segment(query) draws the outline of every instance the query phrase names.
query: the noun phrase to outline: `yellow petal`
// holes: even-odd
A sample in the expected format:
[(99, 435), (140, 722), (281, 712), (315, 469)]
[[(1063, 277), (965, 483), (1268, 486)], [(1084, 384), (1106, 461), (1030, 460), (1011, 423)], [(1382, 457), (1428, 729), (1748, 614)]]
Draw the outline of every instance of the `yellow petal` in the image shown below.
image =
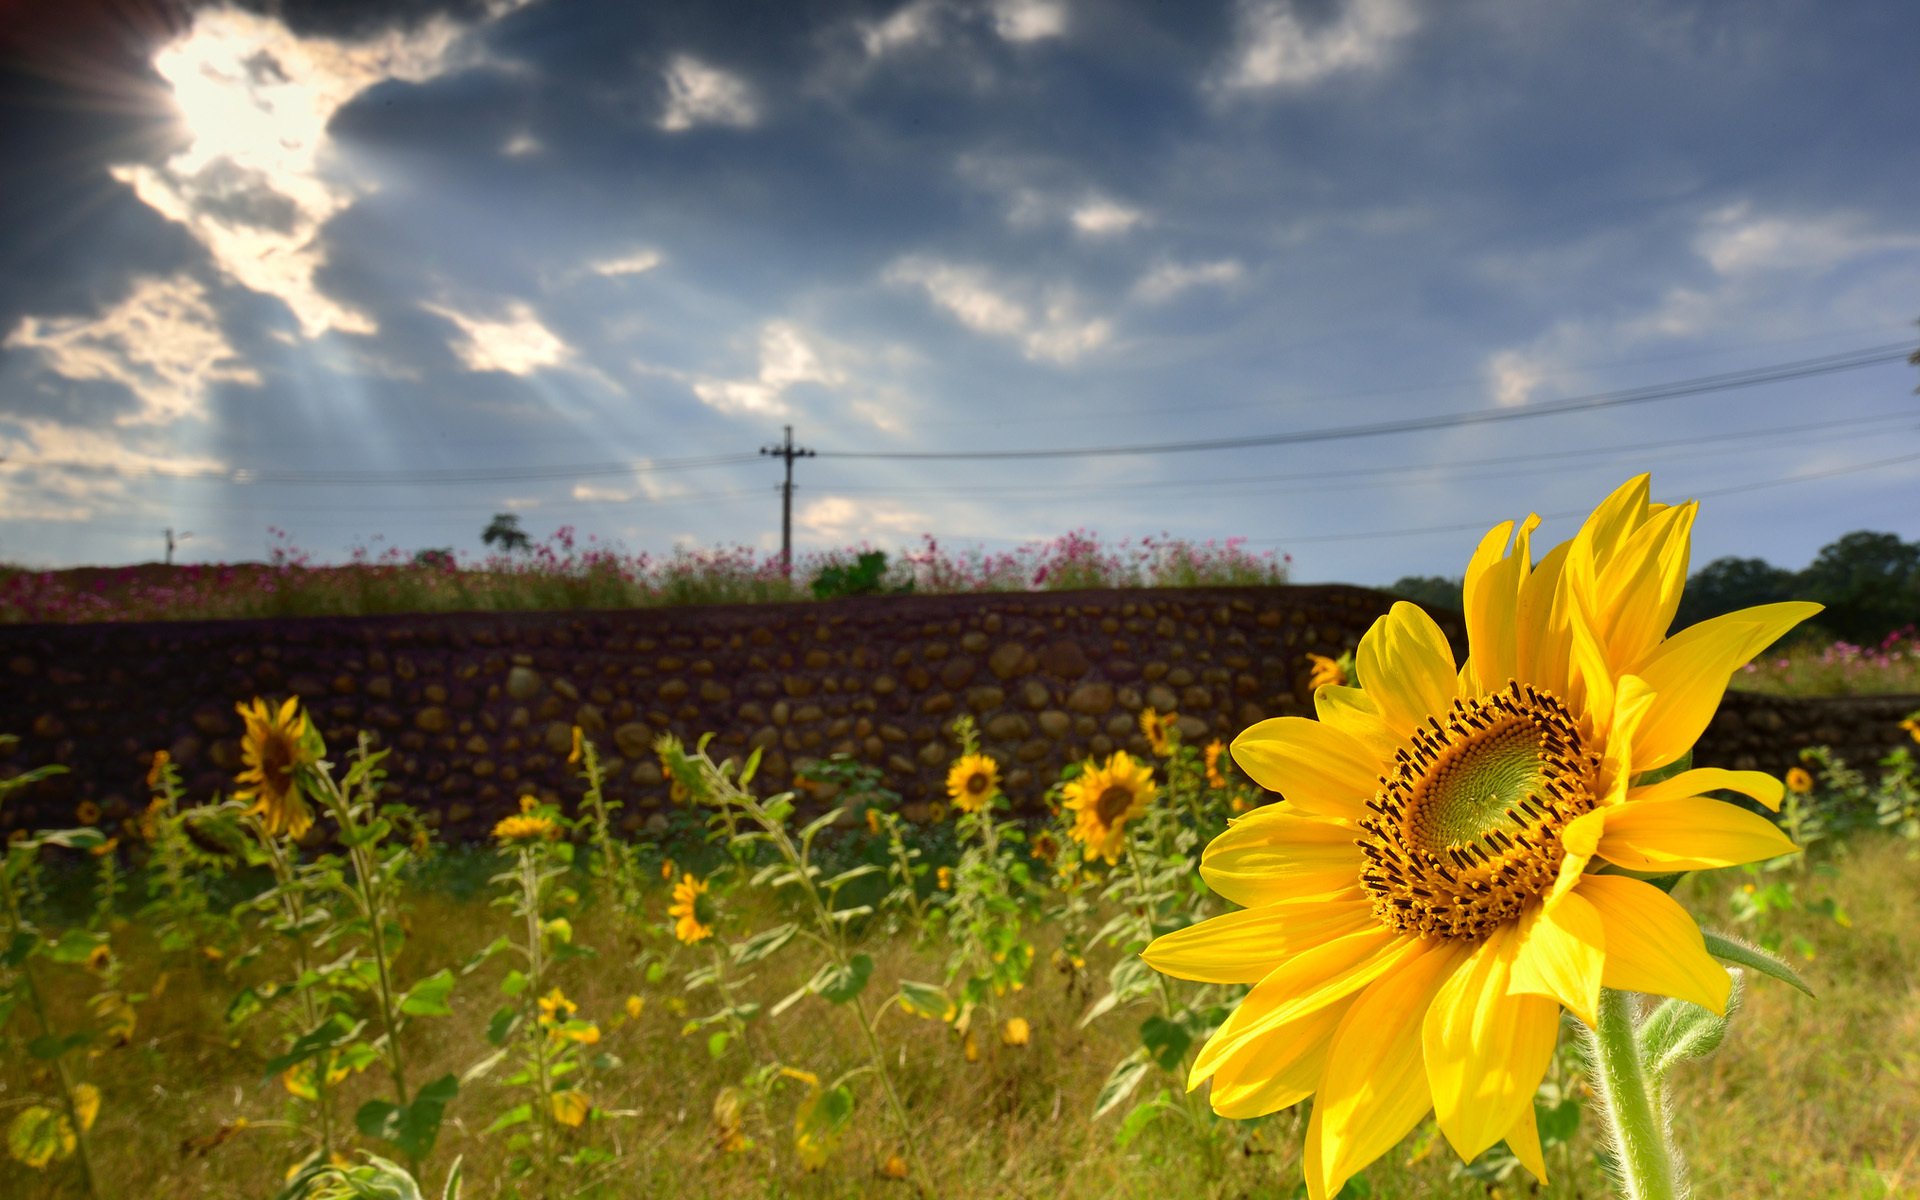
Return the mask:
[(1752, 798), (1771, 810), (1778, 811), (1784, 795), (1784, 785), (1779, 779), (1764, 772), (1713, 768), (1694, 768), (1654, 784), (1633, 788), (1625, 797), (1631, 802), (1656, 801), (1698, 795), (1717, 790), (1736, 791)]
[(1566, 695), (1569, 640), (1564, 606), (1555, 606), (1561, 576), (1571, 543), (1564, 542), (1550, 550), (1522, 581), (1515, 617), (1515, 677), (1558, 695)]
[(1517, 676), (1515, 625), (1520, 589), (1530, 568), (1530, 536), (1539, 524), (1538, 516), (1530, 516), (1519, 527), (1510, 553), (1507, 548), (1509, 536), (1516, 534), (1513, 522), (1503, 522), (1484, 537), (1468, 566), (1463, 585), (1463, 602), (1470, 652), (1467, 668), (1478, 694), (1492, 693)]
[(1603, 976), (1606, 944), (1604, 926), (1594, 906), (1576, 892), (1569, 892), (1540, 906), (1521, 922), (1520, 944), (1508, 987), (1511, 992), (1550, 997), (1592, 1028), (1596, 1024), (1597, 1002)]
[(1537, 1116), (1533, 1106), (1530, 1102), (1524, 1112), (1516, 1120), (1505, 1136), (1509, 1149), (1520, 1163), (1543, 1185), (1548, 1182), (1547, 1173), (1537, 1127)]
[(1298, 1018), (1263, 1040), (1244, 1042), (1220, 1064), (1212, 1079), (1208, 1098), (1216, 1114), (1233, 1119), (1249, 1119), (1275, 1112), (1305, 1099), (1318, 1087), (1327, 1059), (1333, 1033), (1354, 1001), (1350, 996)]
[(1691, 503), (1654, 512), (1626, 541), (1598, 579), (1599, 634), (1609, 661), (1621, 669), (1640, 660), (1664, 638), (1679, 604), (1689, 558), (1690, 534), (1698, 506)]
[(583, 1093), (572, 1090), (553, 1093), (549, 1098), (552, 1115), (558, 1123), (571, 1127), (578, 1127), (585, 1122), (592, 1104)]
[[(1436, 992), (1467, 955), (1469, 948), (1455, 943), (1419, 944), (1420, 952), (1375, 981), (1357, 999), (1334, 1033), (1307, 1135), (1309, 1145), (1316, 1143), (1320, 1196), (1335, 1196), (1347, 1180), (1399, 1142), (1432, 1107), (1422, 1059), (1421, 1030), (1424, 1015)], [(1310, 1195), (1317, 1181), (1309, 1174)]]
[(99, 1112), (101, 1099), (98, 1088), (88, 1083), (80, 1083), (75, 1086), (72, 1092), (72, 1103), (75, 1114), (78, 1118), (81, 1131), (86, 1132), (92, 1128)]
[(1576, 602), (1567, 617), (1571, 657), (1567, 698), (1569, 707), (1576, 717), (1585, 712), (1591, 720), (1597, 741), (1604, 746), (1611, 730), (1615, 713), (1616, 694), (1613, 673), (1589, 624), (1590, 618)]
[(1303, 1016), (1350, 996), (1402, 961), (1418, 955), (1425, 944), (1377, 926), (1330, 941), (1292, 957), (1256, 985), (1203, 1047), (1189, 1075), (1189, 1090), (1212, 1075), (1233, 1051), (1250, 1042), (1268, 1038)]
[(1365, 814), (1364, 801), (1376, 794), (1382, 763), (1367, 753), (1364, 744), (1340, 730), (1306, 718), (1282, 717), (1261, 721), (1240, 734), (1230, 746), (1235, 762), (1260, 786), (1279, 793), (1302, 810), (1336, 818), (1355, 819)]
[(1327, 685), (1316, 689), (1313, 697), (1317, 716), (1321, 723), (1336, 728), (1358, 740), (1375, 760), (1384, 763), (1402, 746), (1402, 739), (1395, 734), (1382, 717), (1375, 699), (1361, 688), (1338, 685)]
[(1605, 932), (1606, 957), (1602, 980), (1605, 987), (1680, 998), (1723, 1015), (1732, 984), (1726, 970), (1707, 953), (1700, 930), (1686, 910), (1654, 885), (1622, 876), (1588, 874), (1577, 887), (1576, 893), (1591, 902), (1599, 913)]
[(1273, 904), (1224, 914), (1155, 939), (1141, 955), (1157, 971), (1181, 979), (1224, 984), (1257, 984), (1291, 956), (1376, 924), (1370, 901), (1355, 888), (1351, 899), (1333, 902), (1317, 899)]
[(1354, 657), (1359, 683), (1374, 700), (1387, 727), (1403, 739), (1430, 717), (1444, 713), (1455, 698), (1457, 670), (1450, 646), (1436, 622), (1419, 606), (1400, 600), (1364, 634)]
[(1700, 796), (1684, 796), (1623, 804), (1608, 810), (1605, 829), (1597, 848), (1598, 855), (1628, 870), (1658, 873), (1712, 869), (1771, 859), (1799, 850), (1770, 820), (1725, 802)]
[(1365, 861), (1355, 842), (1359, 832), (1355, 827), (1300, 812), (1289, 802), (1266, 805), (1232, 822), (1203, 852), (1200, 870), (1205, 881), (1218, 894), (1235, 903), (1250, 907), (1339, 892), (1356, 884)]
[(1502, 1138), (1522, 1114), (1531, 1114), (1532, 1099), (1549, 1065), (1558, 1031), (1560, 1006), (1551, 999), (1527, 994), (1510, 994), (1508, 986), (1518, 939), (1518, 924), (1508, 923), (1497, 928), (1442, 985), (1425, 1013), (1422, 1030), (1425, 1066), (1436, 1118), (1441, 1130), (1463, 1161), (1470, 1161)]
[(1635, 765), (1638, 770), (1652, 770), (1675, 761), (1689, 750), (1706, 727), (1720, 701), (1731, 674), (1793, 626), (1821, 611), (1821, 605), (1804, 602), (1784, 602), (1746, 609), (1698, 623), (1660, 644), (1632, 673), (1641, 676), (1655, 692), (1654, 704), (1644, 721), (1635, 746)]

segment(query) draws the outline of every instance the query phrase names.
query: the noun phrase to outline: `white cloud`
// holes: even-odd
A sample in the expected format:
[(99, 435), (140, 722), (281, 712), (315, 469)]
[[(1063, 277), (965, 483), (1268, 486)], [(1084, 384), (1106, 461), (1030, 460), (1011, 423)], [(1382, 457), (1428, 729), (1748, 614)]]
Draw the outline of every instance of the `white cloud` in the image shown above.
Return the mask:
[(510, 137), (501, 147), (500, 153), (507, 157), (528, 157), (544, 152), (544, 145), (536, 138), (527, 132), (519, 132)]
[(1219, 86), (1228, 90), (1260, 90), (1307, 86), (1341, 72), (1382, 66), (1392, 48), (1418, 27), (1419, 18), (1408, 0), (1347, 0), (1338, 17), (1310, 29), (1302, 24), (1287, 0), (1251, 0), (1241, 6), (1241, 38), (1231, 65), (1219, 79)]
[(929, 520), (926, 514), (893, 503), (851, 499), (843, 496), (826, 496), (802, 505), (795, 514), (795, 524), (802, 533), (818, 540), (841, 544), (891, 535), (913, 536), (929, 528)]
[(569, 346), (543, 324), (531, 307), (523, 302), (515, 302), (507, 306), (504, 319), (480, 317), (441, 305), (425, 304), (424, 308), (454, 323), (463, 336), (450, 347), (470, 372), (499, 371), (515, 375), (527, 375), (542, 368), (563, 365), (573, 354)]
[(1827, 271), (1868, 253), (1920, 250), (1920, 236), (1870, 231), (1858, 216), (1842, 213), (1799, 219), (1754, 215), (1748, 203), (1738, 203), (1708, 215), (1693, 247), (1723, 277), (1768, 270)]
[(1027, 300), (1008, 294), (1008, 286), (992, 279), (984, 270), (912, 256), (895, 262), (883, 274), (883, 282), (893, 285), (922, 288), (930, 301), (973, 331), (1018, 342), (1027, 358), (1067, 364), (1110, 341), (1112, 331), (1108, 320), (1081, 316), (1076, 300), (1063, 289), (1052, 289), (1043, 297)]
[(1542, 365), (1521, 352), (1503, 351), (1492, 356), (1487, 367), (1490, 388), (1496, 404), (1504, 408), (1520, 407), (1526, 404), (1546, 376)]
[(764, 325), (759, 336), (757, 373), (750, 378), (705, 378), (694, 381), (691, 387), (702, 402), (719, 411), (729, 414), (785, 415), (789, 410), (784, 393), (795, 385), (812, 384), (836, 389), (847, 382), (847, 374), (802, 330), (792, 322), (776, 320)]
[(161, 166), (139, 164), (113, 168), (113, 174), (154, 210), (187, 228), (228, 276), (249, 289), (278, 297), (289, 307), (309, 339), (330, 330), (371, 334), (372, 318), (323, 294), (313, 280), (325, 257), (317, 237), (320, 228), (368, 188), (342, 176), (326, 129), (343, 104), (371, 85), (390, 79), (423, 81), (469, 59), (462, 26), (440, 15), (407, 32), (389, 31), (369, 40), (351, 43), (293, 34), (277, 19), (230, 8), (207, 8), (196, 13), (187, 31), (155, 52), (152, 67), (167, 82), (189, 141)]
[(1229, 286), (1241, 280), (1245, 273), (1243, 265), (1233, 259), (1186, 264), (1169, 262), (1157, 265), (1138, 280), (1131, 291), (1136, 298), (1151, 303), (1164, 302), (1192, 288), (1202, 286)]
[(260, 376), (240, 360), (226, 338), (200, 284), (184, 274), (169, 279), (137, 278), (127, 296), (96, 318), (25, 318), (0, 344), (9, 349), (36, 351), (47, 369), (69, 380), (114, 382), (123, 385), (137, 399), (138, 408), (115, 419), (121, 426), (152, 426), (205, 417), (204, 402), (208, 386), (219, 382), (260, 385)]
[(1067, 5), (1059, 0), (997, 0), (992, 7), (992, 18), (995, 31), (1005, 40), (1012, 42), (1026, 42), (1061, 36), (1065, 32), (1067, 24)]
[(940, 0), (914, 0), (878, 21), (860, 23), (857, 28), (863, 49), (870, 58), (879, 58), (910, 46), (939, 40), (937, 24), (945, 6)]
[(1083, 235), (1097, 237), (1124, 233), (1147, 219), (1141, 210), (1104, 198), (1096, 198), (1075, 206), (1069, 218), (1076, 231)]
[(602, 276), (613, 277), (645, 273), (654, 269), (664, 260), (657, 250), (643, 249), (631, 253), (593, 262), (587, 267), (591, 272)]
[(651, 459), (642, 459), (636, 464), (637, 468), (626, 486), (608, 484), (576, 483), (571, 490), (572, 500), (589, 503), (629, 503), (639, 499), (651, 502), (685, 495), (690, 490), (685, 483), (658, 480), (650, 472)]
[(742, 128), (752, 126), (759, 118), (752, 92), (744, 80), (684, 54), (675, 56), (663, 71), (668, 93), (667, 103), (657, 126), (667, 132), (681, 132), (699, 125), (716, 124)]

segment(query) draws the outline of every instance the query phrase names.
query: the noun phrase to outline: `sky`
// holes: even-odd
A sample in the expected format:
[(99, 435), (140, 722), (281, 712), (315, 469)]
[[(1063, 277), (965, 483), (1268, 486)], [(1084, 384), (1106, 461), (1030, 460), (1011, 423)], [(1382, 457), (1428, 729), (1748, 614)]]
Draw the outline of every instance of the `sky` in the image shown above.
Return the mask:
[(1920, 540), (1920, 330), (1920, 5), (1888, 1), (1512, 0), (957, 0), (637, 3), (633, 0), (334, 0), (180, 5), (144, 0), (4, 1), (0, 33), (0, 561), (40, 567), (156, 561), (172, 528), (178, 562), (256, 561), (285, 544), (326, 562), (396, 546), (476, 553), (490, 516), (510, 511), (536, 539), (563, 527), (628, 552), (779, 543), (781, 462), (758, 453), (793, 426), (795, 552), (853, 545), (1011, 548), (1085, 528), (1113, 541), (1168, 535), (1290, 555), (1294, 579), (1382, 584), (1404, 575), (1459, 575), (1480, 530), (1537, 511), (1555, 539), (1628, 475), (1651, 470), (1656, 499), (1701, 499), (1693, 562), (1739, 554), (1798, 568), (1841, 533), (1866, 527)]

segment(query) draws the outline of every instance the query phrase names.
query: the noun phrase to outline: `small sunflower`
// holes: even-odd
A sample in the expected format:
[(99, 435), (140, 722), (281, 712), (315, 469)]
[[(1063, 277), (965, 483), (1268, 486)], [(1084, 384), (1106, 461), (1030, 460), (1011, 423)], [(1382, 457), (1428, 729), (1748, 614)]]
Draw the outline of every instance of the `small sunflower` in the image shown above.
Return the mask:
[(505, 817), (495, 825), (491, 835), (502, 845), (533, 843), (538, 841), (558, 839), (561, 831), (558, 825), (551, 817), (536, 811), (525, 811)]
[(1787, 789), (1796, 794), (1802, 795), (1810, 793), (1814, 786), (1814, 780), (1811, 774), (1803, 767), (1796, 766), (1791, 768), (1786, 772), (1784, 781)]
[(237, 799), (254, 801), (247, 813), (260, 817), (268, 835), (301, 838), (313, 824), (313, 815), (298, 778), (298, 771), (318, 760), (318, 741), (296, 697), (290, 697), (274, 711), (263, 698), (235, 706), (246, 725), (241, 744), (244, 769), (236, 778), (242, 786), (234, 793)]
[(1085, 858), (1103, 857), (1110, 865), (1117, 862), (1125, 844), (1125, 822), (1142, 814), (1158, 795), (1149, 764), (1135, 762), (1126, 751), (1116, 751), (1103, 766), (1090, 766), (1064, 788), (1064, 807), (1076, 814), (1071, 836), (1083, 845)]
[(1179, 715), (1175, 712), (1160, 714), (1150, 706), (1139, 715), (1139, 725), (1152, 753), (1158, 757), (1167, 757), (1173, 751), (1175, 727)]
[(1001, 1039), (1003, 1044), (1010, 1047), (1024, 1047), (1030, 1044), (1031, 1036), (1030, 1023), (1024, 1017), (1013, 1017), (1006, 1020), (1001, 1031)]
[(670, 858), (666, 858), (661, 862), (660, 873), (662, 880), (671, 880), (676, 873), (677, 869), (674, 860)]
[(693, 944), (712, 936), (714, 918), (709, 904), (704, 898), (709, 885), (687, 873), (674, 887), (672, 903), (667, 914), (675, 919), (674, 935), (683, 944)]
[(1317, 654), (1309, 653), (1307, 657), (1311, 668), (1309, 687), (1316, 692), (1323, 686), (1344, 686), (1348, 681), (1347, 673), (1340, 660)]
[(545, 995), (537, 998), (540, 1024), (547, 1026), (554, 1026), (571, 1019), (577, 1011), (577, 1004), (565, 996), (561, 988), (556, 986)]
[(1901, 728), (1906, 731), (1915, 742), (1920, 743), (1920, 713), (1904, 719), (1899, 723)]
[(877, 810), (868, 806), (864, 811), (864, 817), (869, 833), (876, 836), (882, 833)]
[(946, 787), (954, 806), (965, 812), (975, 813), (987, 806), (999, 790), (999, 774), (997, 764), (985, 754), (976, 753), (963, 756), (953, 764), (947, 776)]
[(942, 865), (936, 869), (936, 882), (939, 889), (944, 890), (950, 890), (952, 886), (952, 871), (950, 867)]
[(889, 1155), (880, 1167), (880, 1172), (883, 1177), (892, 1180), (903, 1180), (908, 1177), (909, 1169), (905, 1159), (898, 1152)]
[(97, 803), (91, 800), (81, 800), (75, 808), (75, 819), (82, 825), (92, 826), (100, 820), (101, 811)]
[(1253, 1118), (1314, 1097), (1303, 1157), (1308, 1196), (1325, 1200), (1433, 1112), (1441, 1134), (1467, 1162), (1501, 1140), (1538, 1179), (1546, 1176), (1532, 1098), (1553, 1056), (1563, 1009), (1595, 1026), (1602, 988), (1674, 996), (1722, 1014), (1732, 986), (1691, 916), (1660, 888), (1619, 871), (1658, 874), (1760, 862), (1796, 849), (1771, 821), (1710, 795), (1727, 788), (1777, 808), (1783, 785), (1760, 772), (1697, 767), (1648, 784), (1638, 781), (1684, 759), (1712, 716), (1734, 671), (1820, 606), (1780, 602), (1716, 617), (1666, 637), (1685, 584), (1695, 504), (1653, 504), (1643, 475), (1602, 501), (1574, 538), (1535, 560), (1529, 543), (1539, 518), (1494, 527), (1467, 564), (1464, 603), (1470, 655), (1460, 664), (1436, 621), (1404, 601), (1372, 626), (1355, 653), (1359, 685), (1318, 688), (1315, 719), (1286, 717), (1259, 722), (1233, 743), (1234, 759), (1254, 781), (1283, 797), (1234, 822), (1205, 849), (1200, 872), (1217, 893), (1245, 908), (1158, 938), (1143, 954), (1153, 968), (1178, 978), (1255, 985), (1197, 1055), (1188, 1085), (1211, 1082), (1211, 1107), (1229, 1118)]
[(1219, 760), (1225, 749), (1225, 743), (1216, 738), (1204, 748), (1204, 762), (1207, 781), (1209, 786), (1217, 790), (1225, 789), (1228, 782), (1219, 767)]
[(1034, 835), (1031, 844), (1031, 856), (1047, 863), (1053, 861), (1059, 854), (1059, 844), (1052, 831), (1043, 830)]
[(151, 789), (158, 789), (163, 782), (165, 771), (170, 761), (170, 753), (163, 749), (154, 752), (146, 779), (146, 785)]

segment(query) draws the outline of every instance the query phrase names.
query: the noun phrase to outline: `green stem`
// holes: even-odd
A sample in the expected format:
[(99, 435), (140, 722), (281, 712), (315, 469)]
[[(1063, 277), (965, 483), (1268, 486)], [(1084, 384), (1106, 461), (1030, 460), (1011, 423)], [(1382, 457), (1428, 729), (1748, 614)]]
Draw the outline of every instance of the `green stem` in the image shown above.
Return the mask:
[[(63, 1108), (75, 1139), (78, 1160), (88, 1195), (96, 1197), (101, 1194), (96, 1186), (87, 1133), (82, 1123), (74, 1099), (74, 1084), (68, 1071), (63, 1052), (53, 1060)], [(42, 1037), (51, 1037), (53, 1028), (30, 958), (20, 963), (19, 970)], [(0, 890), (4, 891), (9, 920), (8, 941), (12, 941), (25, 924), (10, 878)]]
[(1597, 1014), (1598, 1024), (1586, 1040), (1591, 1069), (1602, 1114), (1606, 1119), (1617, 1168), (1627, 1200), (1679, 1200), (1684, 1196), (1677, 1157), (1668, 1143), (1666, 1124), (1641, 1063), (1631, 993), (1602, 988)]
[[(277, 884), (282, 915), (294, 939), (298, 976), (303, 982), (301, 996), (306, 1030), (316, 1029), (320, 1023), (319, 1009), (314, 993), (314, 985), (306, 983), (311, 974), (311, 956), (305, 923), (304, 906), (291, 864), (279, 840), (255, 823), (255, 834), (269, 852)], [(313, 1073), (315, 1097), (313, 1104), (320, 1119), (323, 1158), (330, 1161), (333, 1155), (333, 1138), (327, 1076), (331, 1062), (331, 1053), (321, 1058)]]
[(528, 1010), (532, 1025), (533, 1055), (538, 1095), (536, 1118), (542, 1131), (543, 1179), (549, 1180), (553, 1177), (555, 1143), (557, 1138), (556, 1120), (552, 1105), (552, 1084), (547, 1056), (548, 1042), (551, 1035), (538, 1021), (538, 1005), (545, 983), (544, 932), (541, 919), (539, 866), (531, 850), (523, 846), (517, 850), (523, 911), (526, 926), (528, 965), (528, 995), (534, 999)]

